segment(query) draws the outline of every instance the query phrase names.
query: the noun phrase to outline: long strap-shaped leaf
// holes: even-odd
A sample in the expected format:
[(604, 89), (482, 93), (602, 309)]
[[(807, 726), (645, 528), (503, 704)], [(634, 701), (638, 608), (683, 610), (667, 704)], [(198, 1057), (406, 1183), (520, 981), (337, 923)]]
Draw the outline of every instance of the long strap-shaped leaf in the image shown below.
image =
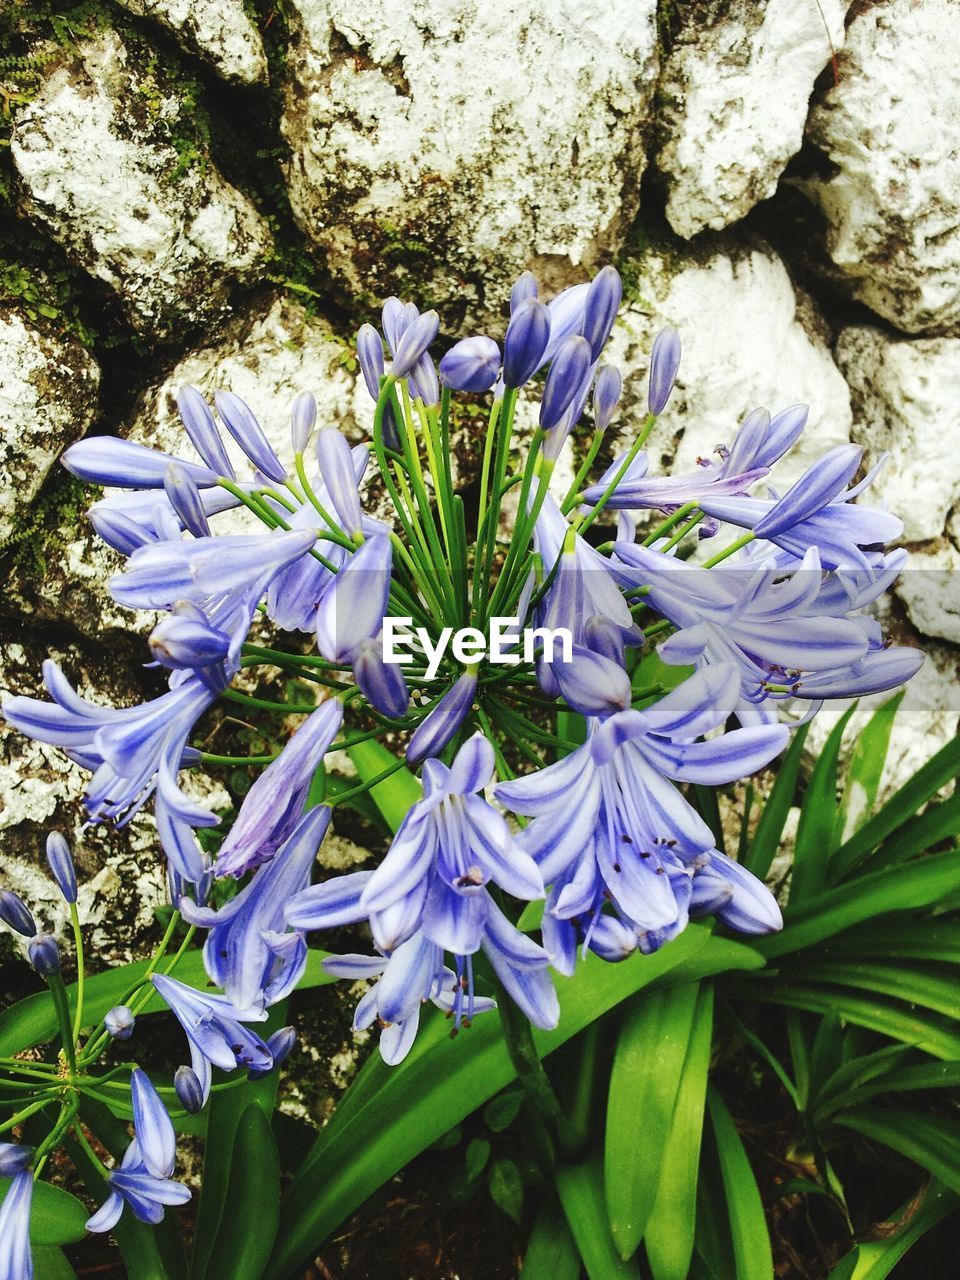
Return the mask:
[(778, 763), (775, 781), (766, 800), (753, 837), (743, 861), (748, 870), (761, 879), (765, 878), (776, 855), (789, 812), (794, 801), (805, 742), (809, 727), (808, 723), (797, 730), (787, 751)]
[(280, 1170), (278, 1154), (268, 1115), (257, 1102), (251, 1102), (241, 1116), (233, 1146), (231, 1175), (217, 1236), (203, 1273), (203, 1280), (260, 1280), (274, 1243), (278, 1227)]
[(913, 1244), (960, 1205), (960, 1196), (934, 1180), (928, 1188), (919, 1211), (913, 1198), (905, 1203), (894, 1217), (901, 1222), (900, 1228), (892, 1236), (860, 1245), (831, 1271), (829, 1280), (886, 1280), (896, 1266)]
[(643, 1239), (654, 1280), (686, 1280), (693, 1252), (696, 1218), (696, 1198), (713, 1023), (713, 983), (700, 983), (687, 1051), (676, 1092), (676, 1103), (669, 1139), (663, 1152), (656, 1202)]
[(556, 1183), (563, 1209), (587, 1273), (589, 1280), (624, 1280), (629, 1277), (639, 1278), (640, 1274), (636, 1259), (624, 1260), (619, 1256), (609, 1229), (605, 1210), (602, 1166), (599, 1158), (579, 1164), (560, 1167), (556, 1171)]
[(519, 1280), (578, 1280), (580, 1273), (580, 1256), (560, 1206), (552, 1192), (545, 1194), (535, 1220), (523, 1262)]
[[(376, 1088), (364, 1083), (362, 1104), (337, 1109), (284, 1198), (277, 1246), (264, 1280), (286, 1280), (313, 1248), (396, 1171), (515, 1078), (496, 1018), (481, 1018), (451, 1043), (444, 1018), (428, 1017), (406, 1062), (384, 1074), (374, 1071), (366, 1078), (377, 1081)], [(753, 949), (710, 936), (706, 928), (693, 926), (653, 956), (635, 956), (620, 965), (608, 965), (589, 956), (572, 979), (560, 980), (561, 1022), (555, 1031), (535, 1035), (540, 1054), (547, 1055), (632, 994), (657, 982), (670, 984), (689, 981), (737, 967), (756, 968), (759, 962)]]
[(698, 993), (695, 983), (642, 994), (629, 1003), (619, 1031), (610, 1078), (604, 1153), (604, 1187), (611, 1234), (621, 1257), (628, 1259), (635, 1253), (653, 1210), (677, 1101), (677, 1086), (688, 1050)]
[(960, 1193), (960, 1123), (945, 1116), (935, 1116), (919, 1111), (889, 1108), (861, 1108), (835, 1116), (836, 1122), (894, 1149), (928, 1170), (954, 1192)]
[(708, 1091), (708, 1106), (715, 1137), (725, 1195), (736, 1270), (736, 1280), (773, 1280), (773, 1263), (771, 1246), (763, 1208), (753, 1171), (734, 1123), (720, 1096), (711, 1087)]
[(797, 904), (822, 891), (826, 884), (828, 863), (834, 850), (834, 834), (837, 823), (838, 779), (839, 755), (844, 731), (855, 708), (855, 703), (844, 714), (831, 731), (818, 757), (801, 806), (790, 889), (791, 902)]

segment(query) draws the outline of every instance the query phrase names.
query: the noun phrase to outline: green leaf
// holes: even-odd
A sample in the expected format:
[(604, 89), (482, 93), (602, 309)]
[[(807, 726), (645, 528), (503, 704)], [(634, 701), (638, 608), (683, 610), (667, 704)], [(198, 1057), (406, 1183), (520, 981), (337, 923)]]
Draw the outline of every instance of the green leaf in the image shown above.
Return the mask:
[(524, 1196), (524, 1184), (518, 1167), (511, 1159), (501, 1157), (494, 1160), (490, 1166), (487, 1176), (487, 1182), (490, 1195), (497, 1207), (515, 1222), (519, 1224), (522, 1216)]
[[(516, 1078), (495, 1016), (483, 1016), (453, 1041), (445, 1017), (426, 1015), (412, 1051), (400, 1067), (386, 1068), (377, 1056), (368, 1062), (319, 1136), (313, 1150), (284, 1197), (278, 1243), (264, 1280), (284, 1280), (311, 1251), (373, 1192), (415, 1156)], [(752, 948), (714, 937), (702, 926), (693, 926), (652, 956), (635, 956), (613, 967), (589, 955), (572, 979), (559, 979), (561, 1018), (556, 1031), (534, 1033), (540, 1056), (550, 1053), (636, 991), (657, 982), (669, 985), (736, 968), (756, 968), (762, 963)]]
[(797, 904), (822, 891), (826, 883), (827, 866), (834, 849), (834, 832), (837, 816), (838, 764), (843, 734), (856, 706), (855, 702), (841, 717), (830, 733), (818, 757), (801, 804), (790, 890), (791, 903)]
[[(272, 1115), (279, 1085), (279, 1073), (275, 1071), (257, 1080), (248, 1080), (239, 1087), (213, 1093), (207, 1108), (207, 1137), (204, 1148), (204, 1174), (199, 1200), (191, 1263), (192, 1280), (209, 1280), (208, 1271), (224, 1230), (229, 1230), (231, 1225), (229, 1206), (231, 1199), (238, 1194), (234, 1187), (235, 1178), (241, 1174), (240, 1159), (241, 1128), (246, 1124), (244, 1131), (248, 1140), (255, 1122), (246, 1118), (251, 1108), (258, 1110), (267, 1122)], [(286, 1007), (284, 1002), (272, 1010), (270, 1019), (261, 1029), (265, 1036), (283, 1025)], [(266, 1159), (271, 1160), (277, 1153), (272, 1136)], [(262, 1263), (273, 1244), (276, 1233), (275, 1228)], [(273, 1195), (277, 1200), (277, 1189), (275, 1185)]]
[[(44, 1245), (59, 1245), (79, 1241), (86, 1234), (85, 1223), (91, 1214), (78, 1199), (59, 1187), (41, 1181), (35, 1183), (31, 1204), (30, 1227), (30, 1238), (34, 1243)], [(1, 1178), (0, 1183), (0, 1202), (5, 1199), (11, 1183), (11, 1178)]]
[(465, 1154), (466, 1175), (469, 1181), (475, 1180), (482, 1173), (488, 1162), (491, 1150), (491, 1144), (486, 1139), (473, 1139), (468, 1143)]
[(862, 1108), (854, 1111), (841, 1113), (834, 1118), (836, 1122), (892, 1149), (925, 1168), (954, 1192), (960, 1193), (960, 1123), (945, 1116), (934, 1116), (919, 1111), (890, 1108)]
[(923, 920), (900, 919), (893, 921), (888, 919), (862, 924), (831, 938), (823, 953), (831, 958), (848, 956), (857, 959), (872, 957), (891, 959), (900, 957), (960, 964), (960, 921), (943, 919)]
[(874, 962), (862, 963), (809, 963), (804, 959), (802, 970), (804, 980), (849, 986), (855, 990), (870, 990), (953, 1017), (958, 1013), (958, 987), (956, 975), (946, 976), (930, 967), (922, 968), (903, 965), (885, 965)]
[[(43, 991), (27, 997), (0, 1013), (0, 1056), (9, 1056), (53, 1039), (59, 1034), (55, 1009), (49, 991)], [(86, 1027), (94, 1026), (146, 972), (149, 962), (142, 960), (88, 977), (85, 988), (84, 1019)], [(178, 963), (174, 975), (178, 980), (202, 990), (213, 991), (204, 969), (201, 949), (187, 951)], [(307, 967), (297, 989), (306, 989), (329, 984), (336, 980), (322, 969), (321, 963), (326, 953), (313, 950), (309, 953)], [(154, 993), (139, 1016), (166, 1011), (166, 1005)], [(72, 1007), (76, 999), (76, 984), (69, 984), (67, 990)]]
[(956, 794), (941, 802), (930, 804), (923, 814), (910, 820), (883, 842), (870, 859), (870, 868), (895, 865), (944, 841), (955, 837), (960, 831), (960, 794)]
[(826, 890), (796, 907), (787, 906), (783, 932), (757, 939), (753, 944), (758, 952), (769, 959), (818, 943), (849, 927), (886, 912), (897, 912), (935, 905), (946, 895), (960, 887), (960, 858), (953, 851), (928, 856), (906, 865), (863, 876), (840, 887)]
[(203, 1275), (204, 1280), (260, 1280), (274, 1243), (278, 1229), (280, 1175), (279, 1158), (268, 1115), (260, 1102), (250, 1102), (240, 1119), (233, 1147), (231, 1173), (218, 1233)]
[(735, 1125), (720, 1096), (712, 1088), (708, 1090), (708, 1104), (726, 1197), (736, 1270), (736, 1280), (773, 1280), (773, 1263), (771, 1246), (762, 1203), (753, 1172)]
[(639, 1277), (640, 1273), (635, 1259), (624, 1260), (619, 1256), (609, 1229), (605, 1210), (601, 1164), (599, 1158), (585, 1163), (560, 1167), (555, 1171), (557, 1189), (566, 1218), (590, 1280), (620, 1280), (624, 1277)]
[(693, 1251), (696, 1216), (696, 1198), (713, 1022), (713, 984), (703, 982), (699, 989), (690, 1038), (677, 1088), (676, 1103), (669, 1140), (663, 1153), (657, 1197), (644, 1239), (649, 1264), (655, 1280), (686, 1280)]
[(839, 848), (831, 862), (829, 881), (834, 883), (842, 879), (868, 854), (901, 826), (936, 794), (942, 788), (956, 778), (960, 770), (960, 735), (940, 750), (924, 765), (881, 807), (879, 811)]
[[(395, 832), (412, 806), (422, 797), (422, 786), (409, 769), (403, 768), (370, 789), (369, 793), (390, 829)], [(397, 757), (379, 742), (372, 739), (349, 748), (347, 753), (354, 764), (362, 781), (368, 781), (396, 763)]]
[(522, 1089), (514, 1089), (503, 1093), (491, 1100), (484, 1109), (483, 1115), (484, 1125), (493, 1132), (501, 1132), (507, 1129), (517, 1116), (524, 1101), (524, 1094)]
[(809, 724), (805, 724), (794, 733), (790, 746), (784, 756), (779, 760), (774, 783), (763, 807), (755, 832), (744, 861), (744, 866), (760, 879), (765, 879), (778, 850), (789, 811), (795, 797), (806, 737), (809, 730)]
[(604, 1151), (604, 1183), (610, 1230), (620, 1255), (626, 1259), (635, 1253), (654, 1208), (664, 1154), (668, 1145), (677, 1097), (677, 1087), (687, 1053), (698, 992), (696, 983), (643, 994), (632, 1000), (624, 1015), (618, 1035), (610, 1078)]
[(76, 1280), (76, 1273), (59, 1247), (51, 1245), (40, 1245), (34, 1244), (33, 1249), (34, 1276), (36, 1280)]
[(552, 1194), (544, 1197), (537, 1215), (524, 1257), (519, 1280), (580, 1280), (580, 1257), (565, 1218), (557, 1201)]
[(934, 1180), (927, 1189), (918, 1210), (914, 1198), (906, 1202), (895, 1216), (900, 1222), (896, 1232), (879, 1240), (861, 1244), (830, 1273), (829, 1280), (885, 1280), (913, 1244), (960, 1205), (960, 1196)]
[(894, 719), (906, 692), (902, 690), (879, 707), (859, 734), (853, 748), (847, 772), (835, 837), (837, 843), (853, 834), (874, 809), (885, 765)]

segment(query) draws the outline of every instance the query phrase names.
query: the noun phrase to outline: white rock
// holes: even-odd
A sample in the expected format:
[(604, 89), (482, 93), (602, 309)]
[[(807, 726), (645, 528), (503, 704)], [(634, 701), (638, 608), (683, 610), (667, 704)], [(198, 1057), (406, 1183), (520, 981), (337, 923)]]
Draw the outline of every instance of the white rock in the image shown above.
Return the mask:
[(500, 314), (512, 279), (528, 265), (560, 278), (617, 250), (638, 206), (657, 65), (655, 0), (614, 7), (603, 0), (534, 0), (530, 4), (482, 5), (473, 0), (436, 0), (428, 6), (401, 6), (385, 0), (293, 0), (301, 18), (301, 35), (290, 51), (283, 130), (292, 150), (287, 183), (296, 220), (321, 251), (328, 269), (354, 293), (380, 297), (401, 288), (439, 305), (456, 301), (473, 319)]
[(185, 327), (211, 321), (227, 311), (230, 285), (255, 279), (270, 242), (268, 228), (246, 196), (227, 183), (208, 157), (184, 167), (174, 141), (184, 108), (178, 97), (163, 91), (150, 68), (139, 69), (116, 34), (109, 31), (77, 48), (76, 59), (55, 67), (34, 99), (16, 117), (10, 151), (19, 177), (22, 206), (91, 273), (117, 291), (135, 329), (156, 338), (179, 336)]
[(635, 265), (637, 299), (624, 309), (605, 357), (620, 367), (624, 375), (624, 399), (618, 429), (624, 448), (634, 439), (646, 413), (648, 357), (656, 333), (667, 324), (679, 329), (683, 350), (677, 386), (650, 440), (651, 474), (678, 473), (694, 469), (697, 457), (710, 455), (718, 445), (730, 443), (743, 416), (760, 405), (773, 413), (798, 402), (810, 405), (809, 423), (797, 446), (776, 467), (770, 479), (782, 490), (825, 450), (849, 440), (851, 417), (848, 390), (830, 355), (819, 319), (810, 300), (795, 291), (781, 259), (761, 243), (744, 248), (716, 237), (708, 247), (682, 256), (651, 248)]
[(834, 51), (843, 47), (846, 0), (820, 0), (819, 4), (782, 0), (734, 0), (705, 15), (700, 4), (682, 24), (664, 66), (660, 83), (661, 111), (657, 123), (666, 140), (656, 160), (667, 181), (666, 214), (675, 232), (688, 239), (705, 228), (721, 229), (744, 216), (755, 204), (773, 195), (786, 162), (799, 150), (814, 82)]
[[(131, 439), (191, 459), (195, 456), (180, 421), (176, 405), (177, 391), (185, 384), (196, 386), (211, 402), (215, 390), (231, 390), (249, 404), (277, 453), (285, 461), (291, 456), (290, 425), (293, 401), (300, 391), (311, 390), (318, 402), (318, 424), (338, 426), (353, 437), (367, 436), (374, 407), (359, 376), (347, 371), (344, 362), (353, 354), (337, 339), (326, 322), (311, 316), (300, 304), (277, 296), (265, 299), (247, 315), (231, 322), (219, 343), (190, 352), (175, 365), (161, 383), (147, 390), (139, 403), (128, 433)], [(252, 466), (225, 431), (221, 432), (240, 477), (252, 477)]]
[(828, 175), (811, 178), (802, 185), (827, 217), (827, 250), (842, 274), (849, 278), (854, 296), (909, 334), (960, 330), (960, 58), (960, 7), (952, 0), (888, 0), (884, 3), (862, 6), (849, 27), (839, 80), (810, 114), (809, 138), (829, 159)]
[(248, 15), (243, 0), (117, 0), (121, 6), (137, 16), (148, 17), (170, 29), (185, 48), (211, 64), (224, 79), (249, 84), (266, 82), (268, 72), (266, 56), (258, 30)]
[(8, 538), (27, 517), (29, 506), (64, 446), (83, 435), (91, 422), (96, 409), (100, 370), (91, 355), (74, 339), (50, 334), (34, 325), (21, 311), (4, 307), (0, 311), (0, 543)]
[(865, 446), (867, 462), (875, 461), (885, 450), (892, 456), (870, 490), (875, 500), (880, 497), (905, 521), (905, 539), (909, 542), (940, 537), (949, 511), (960, 496), (960, 454), (954, 444), (960, 422), (960, 338), (898, 339), (870, 326), (850, 326), (840, 333), (835, 355), (850, 387), (854, 412), (853, 439)]
[(902, 601), (913, 624), (922, 635), (946, 640), (960, 645), (960, 550), (952, 543), (946, 542), (941, 546), (913, 550), (904, 571), (895, 585), (895, 593)]

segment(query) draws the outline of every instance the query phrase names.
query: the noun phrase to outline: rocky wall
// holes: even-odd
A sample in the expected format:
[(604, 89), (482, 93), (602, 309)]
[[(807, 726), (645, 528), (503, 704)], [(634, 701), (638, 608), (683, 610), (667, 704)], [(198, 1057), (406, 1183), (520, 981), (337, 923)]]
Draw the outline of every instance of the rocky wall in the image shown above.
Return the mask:
[[(275, 438), (285, 437), (295, 392), (313, 390), (324, 418), (361, 437), (370, 405), (357, 389), (350, 344), (356, 327), (391, 290), (440, 308), (447, 336), (501, 323), (506, 285), (527, 265), (552, 289), (584, 279), (607, 260), (621, 267), (629, 300), (612, 347), (628, 385), (618, 431), (626, 436), (641, 415), (648, 345), (665, 322), (680, 328), (685, 350), (677, 392), (652, 449), (658, 463), (687, 465), (729, 439), (750, 408), (810, 404), (810, 427), (795, 469), (837, 442), (861, 442), (867, 466), (890, 455), (875, 491), (904, 517), (912, 562), (890, 607), (893, 630), (931, 655), (902, 706), (895, 751), (898, 777), (956, 732), (958, 713), (960, 506), (960, 4), (948, 0), (642, 0), (615, 6), (607, 0), (440, 0), (402, 7), (379, 0), (79, 0), (0, 0), (0, 524), (6, 590), (0, 598), (3, 688), (25, 693), (35, 686), (42, 657), (52, 649), (86, 692), (130, 702), (151, 686), (140, 639), (102, 588), (114, 556), (89, 535), (81, 488), (56, 466), (61, 449), (86, 433), (113, 433), (165, 446), (175, 429), (174, 392), (182, 381), (240, 392)], [(30, 897), (44, 828), (79, 829), (79, 773), (58, 754), (6, 733), (0, 757), (0, 874), (20, 879)], [(90, 879), (79, 904), (117, 954), (134, 947), (163, 895), (147, 816), (126, 833), (86, 833), (80, 862)]]

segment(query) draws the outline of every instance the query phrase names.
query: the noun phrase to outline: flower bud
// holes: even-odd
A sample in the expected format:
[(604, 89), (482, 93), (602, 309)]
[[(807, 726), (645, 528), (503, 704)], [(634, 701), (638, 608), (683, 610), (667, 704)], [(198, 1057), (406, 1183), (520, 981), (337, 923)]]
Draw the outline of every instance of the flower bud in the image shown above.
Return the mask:
[(76, 873), (70, 849), (66, 839), (61, 833), (54, 831), (48, 834), (46, 842), (46, 857), (52, 875), (66, 901), (72, 904), (77, 902), (78, 893)]
[(400, 335), (395, 348), (392, 369), (394, 376), (402, 377), (408, 374), (420, 360), (436, 337), (439, 330), (439, 317), (436, 311), (432, 310), (421, 314), (407, 326)]
[(622, 282), (616, 268), (608, 265), (602, 269), (591, 283), (585, 301), (581, 332), (590, 345), (592, 363), (598, 359), (613, 327), (622, 296)]
[(291, 432), (291, 440), (294, 453), (302, 454), (306, 449), (316, 421), (317, 411), (316, 401), (312, 393), (308, 391), (301, 391), (295, 399), (292, 411)]
[(285, 470), (252, 411), (240, 397), (230, 391), (218, 391), (215, 395), (216, 408), (228, 430), (251, 462), (273, 482), (282, 483), (286, 476)]
[(335, 511), (345, 531), (352, 536), (361, 532), (361, 514), (356, 475), (351, 448), (345, 436), (335, 427), (325, 427), (320, 430), (317, 439), (317, 459), (320, 472)]
[(150, 635), (148, 642), (153, 658), (166, 668), (174, 670), (186, 670), (209, 666), (222, 661), (227, 657), (231, 642), (230, 636), (202, 620), (192, 617), (172, 614), (160, 622)]
[(783, 533), (816, 514), (836, 498), (853, 478), (861, 461), (863, 449), (855, 443), (835, 447), (819, 458), (790, 489), (753, 527), (757, 537), (767, 539)]
[(370, 704), (383, 715), (393, 719), (401, 718), (407, 711), (409, 704), (409, 693), (400, 664), (384, 662), (382, 648), (382, 639), (361, 640), (353, 659), (353, 672), (357, 683)]
[(176, 1154), (176, 1137), (172, 1122), (164, 1104), (148, 1075), (141, 1068), (135, 1068), (131, 1074), (131, 1101), (136, 1135), (142, 1161), (151, 1177), (162, 1179), (169, 1178), (174, 1170)]
[(380, 381), (385, 371), (385, 366), (382, 339), (373, 325), (366, 323), (358, 330), (356, 346), (360, 369), (368, 392), (375, 401), (379, 398)]
[(54, 938), (48, 934), (38, 934), (28, 942), (28, 954), (30, 962), (39, 975), (46, 978), (58, 975), (61, 969), (61, 965), (59, 948)]
[(199, 1078), (192, 1068), (182, 1064), (177, 1070), (174, 1077), (174, 1088), (183, 1109), (190, 1114), (198, 1114), (202, 1109), (204, 1104), (203, 1091)]
[(596, 429), (601, 432), (607, 429), (620, 399), (622, 380), (619, 370), (614, 365), (602, 365), (597, 374), (594, 385), (593, 404), (594, 417)]
[(87, 511), (87, 516), (96, 533), (106, 544), (125, 556), (129, 556), (140, 547), (156, 540), (150, 530), (123, 513), (115, 510), (105, 504), (95, 504)]
[(548, 431), (559, 423), (566, 409), (581, 390), (591, 365), (591, 353), (589, 343), (581, 336), (571, 336), (561, 345), (550, 367), (541, 402), (539, 423), (542, 430)]
[(119, 1005), (111, 1009), (104, 1017), (104, 1024), (110, 1036), (114, 1039), (120, 1041), (126, 1041), (132, 1036), (135, 1025), (135, 1018), (131, 1010), (125, 1005)]
[(181, 465), (172, 462), (167, 468), (164, 478), (164, 489), (174, 511), (186, 530), (196, 537), (210, 536), (210, 528), (203, 507), (198, 487)]
[(524, 271), (518, 278), (511, 289), (510, 300), (510, 310), (512, 315), (522, 303), (529, 299), (538, 297), (538, 284), (534, 275), (529, 271)]
[(429, 354), (424, 353), (408, 375), (408, 380), (411, 392), (414, 398), (419, 398), (425, 406), (435, 405), (439, 403), (440, 395), (440, 388), (435, 365)]
[(607, 616), (600, 614), (593, 614), (587, 620), (584, 626), (584, 642), (587, 648), (620, 666), (624, 667), (625, 645), (622, 629)]
[(0, 1142), (0, 1177), (12, 1177), (28, 1168), (33, 1157), (34, 1147), (12, 1143)]
[(440, 361), (440, 376), (445, 384), (455, 390), (467, 392), (483, 392), (488, 390), (496, 380), (500, 364), (500, 352), (496, 343), (488, 337), (479, 335), (461, 340)]
[(273, 1033), (265, 1043), (273, 1058), (273, 1064), (269, 1071), (251, 1069), (249, 1073), (249, 1079), (254, 1080), (262, 1078), (280, 1067), (289, 1055), (296, 1043), (297, 1035), (293, 1027), (287, 1026)]
[(467, 671), (453, 684), (414, 732), (406, 751), (406, 762), (414, 765), (429, 757), (436, 756), (453, 737), (469, 713), (477, 686), (477, 675)]
[(368, 539), (346, 562), (322, 597), (316, 613), (317, 644), (321, 654), (328, 662), (350, 662), (354, 652), (361, 641), (380, 633), (389, 597), (392, 551), (389, 538), (379, 533)]
[(524, 385), (540, 367), (550, 337), (550, 319), (547, 307), (536, 298), (531, 297), (519, 303), (512, 316), (504, 339), (503, 366), (503, 381), (506, 388), (518, 388)]
[(395, 354), (402, 334), (412, 320), (417, 318), (419, 312), (413, 304), (404, 304), (398, 297), (392, 296), (385, 300), (382, 310), (382, 328), (391, 352)]
[(197, 389), (186, 384), (178, 391), (177, 400), (180, 417), (187, 434), (204, 463), (216, 473), (230, 479), (235, 479), (235, 472), (229, 460), (209, 405)]
[(630, 708), (632, 692), (629, 678), (625, 670), (610, 658), (584, 646), (573, 644), (571, 662), (555, 662), (551, 668), (565, 700), (572, 709), (584, 715), (593, 716), (607, 715)]
[(667, 327), (659, 332), (652, 347), (649, 375), (648, 404), (649, 412), (656, 416), (662, 414), (673, 388), (679, 365), (681, 354), (681, 347), (679, 335), (675, 329)]
[(29, 938), (37, 935), (37, 927), (31, 914), (19, 896), (10, 890), (0, 890), (0, 919), (12, 929)]

